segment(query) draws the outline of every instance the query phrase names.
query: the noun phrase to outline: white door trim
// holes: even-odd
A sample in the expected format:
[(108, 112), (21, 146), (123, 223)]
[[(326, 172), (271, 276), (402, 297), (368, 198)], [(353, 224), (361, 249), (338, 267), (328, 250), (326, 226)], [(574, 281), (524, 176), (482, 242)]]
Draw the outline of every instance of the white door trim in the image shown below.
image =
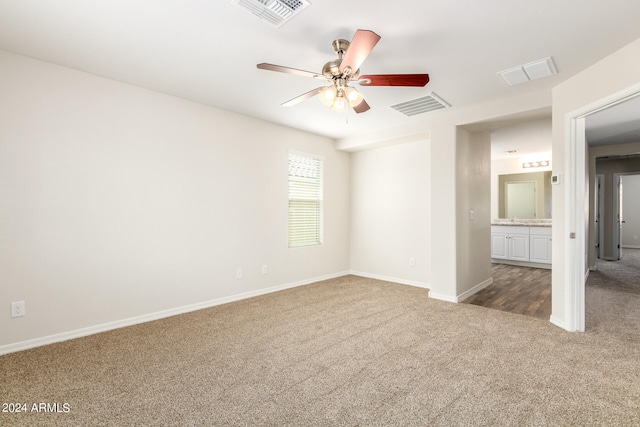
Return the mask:
[[(597, 230), (596, 231), (598, 235), (598, 246), (596, 250), (597, 252), (595, 258), (602, 259), (603, 257), (604, 246), (603, 242), (604, 230), (604, 194), (603, 196), (605, 182), (604, 178), (604, 174), (596, 174), (596, 185), (595, 189), (598, 193), (596, 210), (595, 215), (598, 219), (596, 226)], [(595, 270), (595, 260), (593, 266)]]
[(614, 198), (613, 213), (614, 220), (612, 226), (613, 240), (612, 244), (613, 256), (614, 260), (620, 260), (622, 256), (621, 252), (622, 240), (621, 229), (623, 217), (622, 206), (621, 207), (622, 201), (620, 196), (621, 188), (623, 185), (622, 181), (622, 176), (628, 173), (613, 173), (613, 194)]
[(636, 96), (640, 95), (640, 82), (618, 92), (586, 105), (565, 115), (565, 155), (564, 168), (567, 179), (564, 191), (565, 213), (564, 221), (565, 225), (565, 267), (564, 272), (566, 321), (564, 325), (567, 330), (574, 331), (585, 331), (585, 284), (588, 271), (585, 262), (586, 239), (587, 227), (585, 227), (587, 215), (585, 208), (588, 204), (588, 176), (585, 183), (586, 149), (586, 143), (584, 127), (585, 117), (600, 110), (605, 109)]
[(586, 194), (584, 182), (586, 157), (585, 122), (585, 114), (569, 114), (566, 119), (565, 128), (567, 133), (566, 138), (569, 142), (565, 147), (565, 168), (567, 175), (565, 190), (565, 222), (566, 226), (565, 264), (565, 281), (566, 287), (565, 298), (566, 326), (569, 331), (584, 331), (584, 266), (584, 251), (585, 245), (584, 220), (585, 216), (584, 205)]

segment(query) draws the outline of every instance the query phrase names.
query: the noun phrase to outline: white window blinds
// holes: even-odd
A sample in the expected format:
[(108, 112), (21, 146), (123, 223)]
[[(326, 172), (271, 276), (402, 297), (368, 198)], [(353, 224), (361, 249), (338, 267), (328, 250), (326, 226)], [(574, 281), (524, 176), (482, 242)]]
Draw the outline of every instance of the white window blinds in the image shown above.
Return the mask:
[(323, 209), (322, 202), (322, 187), (323, 159), (316, 156), (293, 152), (289, 152), (288, 160), (289, 170), (289, 233), (288, 244), (290, 248), (295, 247), (313, 245), (318, 245), (322, 243), (322, 213)]

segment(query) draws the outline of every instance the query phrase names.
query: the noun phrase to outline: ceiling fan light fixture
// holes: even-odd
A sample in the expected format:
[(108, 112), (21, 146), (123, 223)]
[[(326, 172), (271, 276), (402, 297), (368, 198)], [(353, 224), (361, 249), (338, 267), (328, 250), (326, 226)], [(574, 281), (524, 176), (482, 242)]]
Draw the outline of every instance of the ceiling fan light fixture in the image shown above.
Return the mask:
[(346, 97), (351, 107), (355, 107), (361, 103), (363, 101), (364, 97), (361, 93), (354, 88), (349, 86), (346, 90)]
[[(318, 87), (281, 104), (286, 107), (292, 106), (317, 95), (322, 103), (335, 111), (344, 112), (350, 106), (357, 114), (367, 112), (370, 108), (363, 95), (353, 88), (347, 85), (351, 82), (356, 82), (362, 85), (381, 86), (391, 86), (424, 87), (429, 81), (429, 74), (373, 74), (360, 77), (360, 66), (381, 38), (374, 31), (358, 29), (351, 42), (344, 39), (333, 40), (332, 47), (339, 58), (325, 63), (320, 74), (308, 71), (266, 63), (257, 64), (258, 69), (273, 71), (325, 80), (330, 84), (325, 87)], [(297, 3), (307, 0), (232, 0), (232, 2), (251, 1), (266, 4), (275, 1)]]
[(332, 106), (337, 95), (337, 89), (333, 86), (326, 86), (319, 94), (319, 98), (320, 100), (325, 106), (330, 107)]
[(339, 87), (334, 85), (332, 86), (328, 86), (324, 88), (319, 92), (318, 96), (321, 102), (326, 106), (337, 112), (344, 112), (348, 106), (354, 108), (361, 104), (365, 97), (355, 89), (351, 87)]
[(342, 93), (338, 93), (338, 94), (333, 103), (331, 107), (332, 110), (338, 112), (342, 113), (346, 110), (347, 102), (347, 101)]

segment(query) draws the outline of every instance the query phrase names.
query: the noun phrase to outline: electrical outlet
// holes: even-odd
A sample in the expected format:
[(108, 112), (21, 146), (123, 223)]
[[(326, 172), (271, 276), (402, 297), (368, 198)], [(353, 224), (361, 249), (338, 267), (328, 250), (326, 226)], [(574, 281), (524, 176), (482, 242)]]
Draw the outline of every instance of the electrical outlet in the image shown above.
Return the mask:
[(12, 302), (11, 305), (11, 316), (12, 318), (25, 316), (26, 314), (26, 309), (25, 302), (23, 301), (20, 301), (16, 302)]
[(633, 240), (638, 240), (638, 235), (633, 235)]
[(267, 275), (268, 273), (268, 267), (267, 265), (263, 265), (262, 268), (262, 275)]
[(410, 257), (409, 260), (409, 266), (411, 267), (415, 267), (416, 265), (416, 259), (414, 257)]
[(236, 278), (238, 279), (242, 279), (243, 277), (243, 269), (241, 268), (237, 268), (236, 273)]

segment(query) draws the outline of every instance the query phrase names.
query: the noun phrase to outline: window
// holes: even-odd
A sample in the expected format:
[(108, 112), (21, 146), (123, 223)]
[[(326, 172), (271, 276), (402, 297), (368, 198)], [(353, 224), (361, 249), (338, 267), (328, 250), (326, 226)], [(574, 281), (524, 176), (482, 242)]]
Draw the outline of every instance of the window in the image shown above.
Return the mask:
[(323, 161), (321, 157), (290, 151), (288, 156), (289, 178), (289, 235), (288, 244), (290, 248), (303, 246), (318, 245), (322, 243), (322, 221), (323, 217), (322, 194), (322, 183)]

